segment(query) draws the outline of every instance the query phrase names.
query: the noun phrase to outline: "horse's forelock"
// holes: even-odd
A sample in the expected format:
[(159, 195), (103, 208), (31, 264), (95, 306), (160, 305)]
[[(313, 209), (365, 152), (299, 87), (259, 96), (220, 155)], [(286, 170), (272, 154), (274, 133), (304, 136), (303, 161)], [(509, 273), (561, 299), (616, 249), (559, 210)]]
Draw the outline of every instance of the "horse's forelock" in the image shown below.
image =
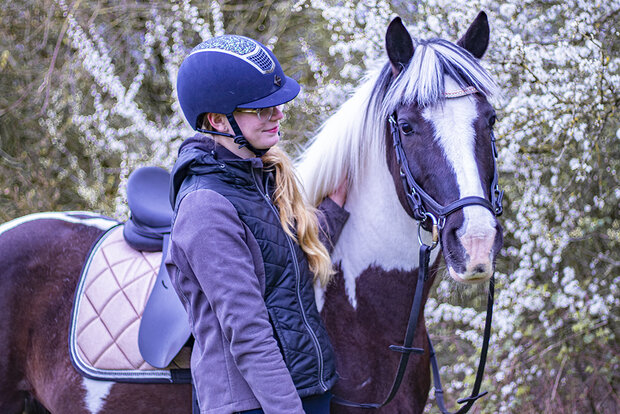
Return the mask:
[(383, 100), (382, 112), (385, 118), (403, 104), (416, 104), (421, 107), (427, 107), (442, 102), (445, 98), (445, 76), (451, 77), (462, 89), (473, 87), (486, 97), (490, 98), (497, 93), (498, 87), (488, 72), (481, 66), (479, 61), (463, 48), (442, 39), (432, 39), (424, 41), (418, 41), (413, 56), (408, 64), (392, 83)]

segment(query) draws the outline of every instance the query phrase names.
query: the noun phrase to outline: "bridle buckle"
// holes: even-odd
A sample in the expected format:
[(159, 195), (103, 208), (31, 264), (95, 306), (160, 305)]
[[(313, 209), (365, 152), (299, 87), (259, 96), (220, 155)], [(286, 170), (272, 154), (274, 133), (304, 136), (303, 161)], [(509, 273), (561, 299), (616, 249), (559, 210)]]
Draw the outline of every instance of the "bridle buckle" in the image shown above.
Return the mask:
[[(424, 218), (430, 219), (432, 223), (431, 231), (432, 237), (431, 244), (427, 246), (432, 250), (439, 244), (440, 236), (440, 231), (441, 229), (439, 225), (439, 221), (445, 223), (445, 219), (437, 221), (439, 220), (433, 214), (429, 212), (424, 212)], [(418, 222), (418, 240), (421, 245), (426, 245), (422, 239), (421, 230), (422, 224), (424, 220)]]

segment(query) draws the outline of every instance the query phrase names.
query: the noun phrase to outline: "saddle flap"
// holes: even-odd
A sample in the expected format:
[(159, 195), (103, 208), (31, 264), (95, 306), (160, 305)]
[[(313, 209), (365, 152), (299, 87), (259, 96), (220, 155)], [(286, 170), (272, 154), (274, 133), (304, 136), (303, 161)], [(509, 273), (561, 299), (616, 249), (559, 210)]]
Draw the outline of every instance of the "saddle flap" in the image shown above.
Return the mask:
[[(139, 327), (138, 342), (140, 352), (145, 361), (155, 367), (162, 368), (168, 366), (187, 341), (191, 334), (189, 323), (186, 311), (172, 286), (164, 261), (162, 260), (158, 275), (145, 307)], [(164, 237), (164, 243), (163, 247), (164, 255), (167, 250), (169, 236), (167, 233)]]

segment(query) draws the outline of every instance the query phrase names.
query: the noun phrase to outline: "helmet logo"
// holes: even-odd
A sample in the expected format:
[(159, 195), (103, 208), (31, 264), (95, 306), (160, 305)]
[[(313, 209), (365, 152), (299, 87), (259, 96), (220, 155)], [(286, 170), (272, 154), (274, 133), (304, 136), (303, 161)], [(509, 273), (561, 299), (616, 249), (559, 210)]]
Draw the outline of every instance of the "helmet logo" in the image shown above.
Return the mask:
[(279, 87), (281, 86), (281, 77), (277, 75), (275, 75), (274, 78), (274, 84)]

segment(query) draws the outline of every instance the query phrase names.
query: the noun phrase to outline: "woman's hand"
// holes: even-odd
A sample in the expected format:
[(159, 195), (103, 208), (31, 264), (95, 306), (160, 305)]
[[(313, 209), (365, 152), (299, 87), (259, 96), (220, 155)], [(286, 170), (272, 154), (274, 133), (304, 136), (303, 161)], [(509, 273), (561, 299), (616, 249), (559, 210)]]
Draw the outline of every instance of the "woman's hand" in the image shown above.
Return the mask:
[(335, 190), (327, 196), (330, 198), (341, 207), (343, 207), (346, 201), (347, 194), (348, 180), (345, 178)]

